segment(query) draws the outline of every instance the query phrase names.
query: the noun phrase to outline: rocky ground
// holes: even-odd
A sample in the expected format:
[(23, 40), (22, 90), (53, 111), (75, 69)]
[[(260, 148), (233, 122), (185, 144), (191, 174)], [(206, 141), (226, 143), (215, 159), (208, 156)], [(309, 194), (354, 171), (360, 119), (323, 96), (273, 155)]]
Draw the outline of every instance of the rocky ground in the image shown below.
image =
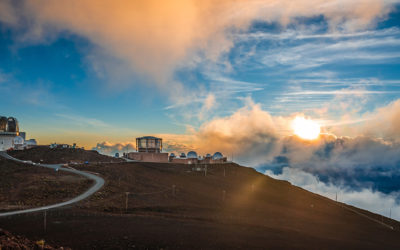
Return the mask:
[(77, 175), (60, 171), (57, 172), (53, 170), (41, 167), (24, 164), (5, 159), (0, 157), (0, 211), (16, 210), (33, 207), (37, 207), (61, 202), (72, 198), (82, 193), (92, 185), (92, 181)]
[(55, 164), (62, 163), (70, 163), (72, 162), (83, 163), (87, 161), (90, 162), (123, 162), (124, 160), (100, 154), (96, 151), (92, 150), (77, 149), (69, 148), (56, 148), (52, 149), (47, 146), (40, 146), (29, 149), (10, 151), (9, 154), (14, 157), (18, 159), (25, 160), (30, 160), (34, 162), (41, 163)]
[(29, 249), (33, 249), (37, 250), (42, 249), (48, 250), (59, 249), (59, 250), (64, 249), (66, 250), (71, 248), (56, 247), (56, 248), (49, 245), (43, 240), (36, 241), (32, 241), (24, 237), (20, 236), (15, 236), (9, 232), (6, 231), (0, 228), (0, 249), (5, 250), (24, 249), (28, 250)]
[[(356, 208), (350, 211), (348, 206), (306, 191), (287, 182), (273, 179), (257, 172), (253, 169), (233, 164), (208, 165), (206, 172), (203, 166), (177, 164), (145, 163), (117, 163), (115, 164), (84, 164), (76, 166), (77, 169), (99, 173), (106, 181), (105, 187), (89, 198), (71, 207), (48, 211), (45, 223), (43, 213), (38, 213), (14, 217), (0, 218), (0, 225), (8, 230), (35, 240), (44, 239), (54, 245), (68, 246), (77, 249), (136, 249), (244, 249), (267, 248), (308, 249), (312, 248), (337, 249), (357, 248), (362, 249), (397, 249), (400, 244), (400, 222)], [(394, 228), (392, 229), (379, 223), (376, 219)]]

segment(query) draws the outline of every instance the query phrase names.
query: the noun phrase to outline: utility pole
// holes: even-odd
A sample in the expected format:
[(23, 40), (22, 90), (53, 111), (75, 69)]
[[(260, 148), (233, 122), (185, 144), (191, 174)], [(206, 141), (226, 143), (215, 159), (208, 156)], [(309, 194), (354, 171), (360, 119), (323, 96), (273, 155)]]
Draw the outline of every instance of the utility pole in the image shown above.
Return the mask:
[(130, 192), (125, 192), (126, 196), (125, 205), (125, 209), (127, 213), (128, 207), (128, 200)]
[(207, 165), (206, 163), (204, 170), (204, 173), (206, 177), (207, 175)]
[(44, 210), (44, 231), (46, 234), (47, 228), (47, 210)]

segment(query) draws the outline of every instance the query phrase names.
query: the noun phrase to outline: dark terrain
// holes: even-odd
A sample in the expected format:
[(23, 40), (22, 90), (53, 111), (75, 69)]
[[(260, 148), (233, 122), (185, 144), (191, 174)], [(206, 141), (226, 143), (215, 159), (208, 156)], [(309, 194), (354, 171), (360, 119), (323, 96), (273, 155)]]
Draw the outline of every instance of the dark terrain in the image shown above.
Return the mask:
[[(233, 164), (208, 165), (206, 177), (204, 171), (192, 171), (193, 165), (149, 163), (117, 163), (115, 164), (92, 164), (75, 166), (79, 169), (99, 173), (106, 181), (105, 186), (90, 198), (73, 206), (47, 212), (46, 229), (44, 225), (44, 214), (38, 213), (4, 218), (0, 218), (0, 227), (35, 240), (43, 238), (51, 244), (81, 249), (95, 248), (100, 249), (124, 249), (128, 248), (171, 249), (239, 249), (264, 248), (339, 249), (348, 248), (369, 249), (398, 249), (400, 245), (400, 223), (355, 207), (353, 211), (345, 209), (345, 205), (306, 191), (287, 182), (276, 180), (261, 174), (252, 169)], [(369, 218), (377, 219), (394, 228), (393, 230)]]
[(0, 157), (0, 211), (15, 210), (24, 209), (52, 204), (68, 200), (82, 193), (92, 185), (92, 181), (77, 175), (61, 171), (57, 172), (53, 170), (41, 167), (24, 164), (5, 159)]
[(100, 154), (96, 151), (92, 150), (86, 150), (78, 148), (74, 149), (75, 148), (51, 148), (47, 146), (39, 146), (30, 149), (10, 151), (9, 155), (21, 160), (30, 160), (34, 162), (51, 164), (68, 163), (74, 162), (79, 163), (84, 163), (85, 161), (94, 162), (122, 162), (124, 160)]
[(50, 250), (57, 249), (61, 250), (62, 249), (66, 250), (70, 248), (55, 247), (48, 245), (45, 241), (41, 240), (35, 242), (24, 237), (14, 235), (9, 232), (4, 230), (0, 228), (0, 249), (5, 249), (3, 250), (12, 249), (33, 249), (37, 250), (41, 249)]

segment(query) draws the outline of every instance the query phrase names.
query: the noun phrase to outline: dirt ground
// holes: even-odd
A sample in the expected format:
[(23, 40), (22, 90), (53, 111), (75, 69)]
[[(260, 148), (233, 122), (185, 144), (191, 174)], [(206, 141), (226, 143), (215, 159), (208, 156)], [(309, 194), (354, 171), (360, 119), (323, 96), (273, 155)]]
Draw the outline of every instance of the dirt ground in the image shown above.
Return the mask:
[[(36, 240), (42, 238), (54, 245), (60, 245), (80, 249), (122, 249), (133, 248), (156, 249), (256, 249), (266, 248), (331, 249), (353, 248), (366, 249), (397, 249), (400, 244), (400, 223), (363, 210), (354, 208), (357, 212), (344, 209), (341, 204), (291, 185), (287, 182), (272, 179), (251, 169), (234, 164), (208, 165), (207, 171), (193, 171), (194, 166), (175, 164), (136, 163), (121, 163), (119, 164), (98, 164), (82, 165), (76, 168), (98, 173), (106, 180), (105, 187), (88, 199), (73, 206), (48, 212), (46, 216), (46, 231), (44, 225), (44, 217), (42, 213), (0, 218), (0, 227)], [(393, 230), (356, 213), (360, 213), (378, 219), (395, 228)], [(205, 166), (195, 166), (201, 168)]]
[(56, 172), (53, 170), (41, 167), (23, 164), (0, 158), (0, 211), (16, 210), (42, 206), (56, 203), (68, 200), (82, 193), (92, 185), (92, 181), (77, 175), (60, 171)]
[(86, 161), (93, 162), (123, 162), (124, 160), (100, 154), (96, 151), (92, 150), (77, 149), (69, 148), (56, 148), (52, 149), (47, 146), (40, 146), (29, 149), (10, 151), (9, 154), (14, 157), (18, 159), (25, 160), (30, 160), (34, 162), (41, 163), (55, 164), (64, 163), (68, 163), (75, 162), (82, 163)]

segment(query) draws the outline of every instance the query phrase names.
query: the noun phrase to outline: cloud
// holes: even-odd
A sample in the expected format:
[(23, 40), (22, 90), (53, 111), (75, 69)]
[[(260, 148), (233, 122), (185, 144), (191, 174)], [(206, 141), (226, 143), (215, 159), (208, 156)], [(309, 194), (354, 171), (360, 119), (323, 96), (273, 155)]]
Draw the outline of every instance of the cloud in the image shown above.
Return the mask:
[(392, 102), (386, 106), (378, 109), (374, 112), (365, 114), (365, 116), (370, 116), (372, 121), (364, 125), (364, 130), (366, 134), (374, 135), (382, 137), (390, 141), (400, 142), (400, 99), (399, 99)]
[(12, 0), (5, 0), (0, 2), (0, 21), (9, 25), (14, 25), (17, 23), (18, 19), (16, 11), (12, 5)]
[(110, 127), (112, 126), (100, 120), (92, 118), (80, 116), (79, 115), (63, 114), (57, 114), (55, 115), (59, 117), (65, 119), (75, 125), (80, 126), (100, 127)]
[[(310, 17), (323, 16), (332, 30), (359, 30), (373, 25), (377, 20), (385, 17), (398, 1), (366, 0), (347, 1), (337, 0), (326, 1), (320, 0), (303, 0), (294, 2), (290, 0), (276, 1), (272, 0), (260, 1), (232, 0), (213, 1), (209, 0), (200, 1), (192, 0), (159, 0), (137, 1), (122, 0), (118, 1), (101, 1), (85, 0), (63, 1), (36, 0), (34, 1), (23, 1), (20, 5), (7, 1), (0, 4), (1, 21), (20, 26), (21, 30), (29, 31), (21, 38), (27, 40), (45, 41), (59, 33), (68, 32), (81, 36), (89, 40), (95, 47), (89, 54), (95, 69), (110, 68), (114, 71), (123, 68), (141, 77), (142, 82), (156, 82), (160, 87), (170, 84), (175, 68), (189, 64), (194, 54), (201, 50), (207, 59), (216, 60), (222, 52), (229, 50), (234, 44), (229, 34), (233, 31), (246, 30), (253, 21), (277, 22), (283, 25), (296, 22), (296, 17)], [(101, 63), (101, 58), (109, 59)], [(21, 27), (30, 24), (29, 27)]]
[(390, 194), (386, 194), (366, 188), (361, 189), (357, 191), (350, 189), (352, 188), (340, 187), (330, 183), (326, 183), (321, 181), (314, 175), (295, 168), (284, 167), (281, 174), (275, 174), (270, 170), (268, 170), (264, 173), (276, 179), (288, 180), (294, 185), (300, 186), (312, 192), (320, 194), (333, 200), (335, 200), (337, 194), (337, 200), (354, 206), (367, 209), (370, 211), (381, 214), (388, 217), (390, 216), (396, 220), (400, 220), (400, 203), (398, 198), (400, 195), (395, 192)]
[(135, 150), (135, 144), (132, 142), (119, 143), (101, 142), (102, 143), (97, 143), (96, 147), (93, 147), (92, 150), (95, 150), (103, 154), (110, 155), (115, 155), (115, 153), (120, 153), (131, 152)]

